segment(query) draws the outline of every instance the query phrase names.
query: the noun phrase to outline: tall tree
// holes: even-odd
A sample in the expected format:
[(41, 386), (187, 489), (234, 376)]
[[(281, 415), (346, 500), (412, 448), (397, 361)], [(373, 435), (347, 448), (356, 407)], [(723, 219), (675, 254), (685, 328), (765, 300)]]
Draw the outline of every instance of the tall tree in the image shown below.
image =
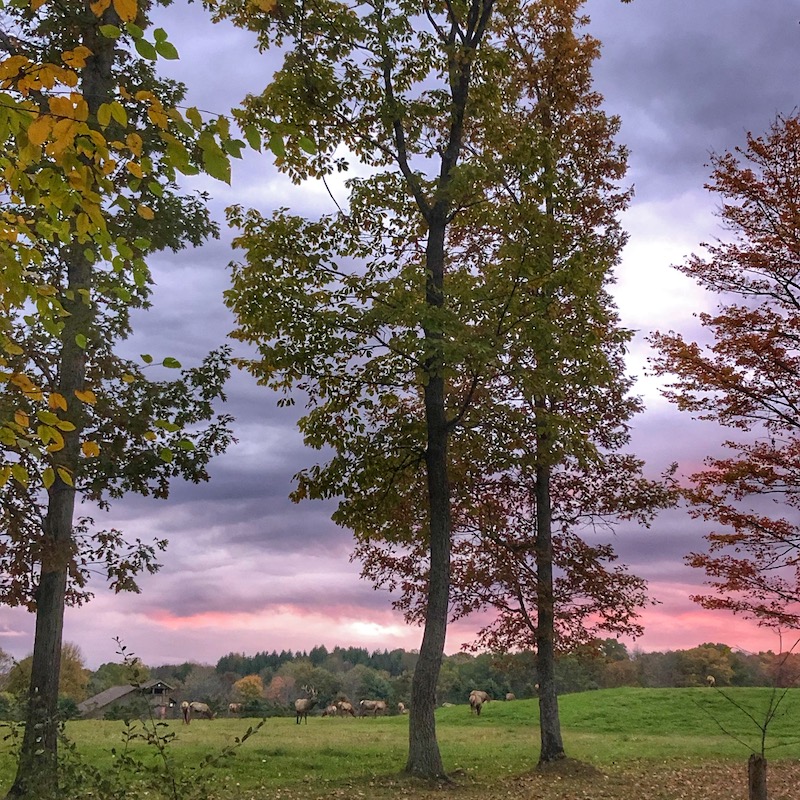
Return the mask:
[[(591, 66), (598, 53), (598, 41), (580, 34), (579, 3), (532, 3), (497, 20), (496, 31), (504, 45), (502, 67), (498, 71), (495, 115), (467, 133), (467, 148), (474, 160), (484, 166), (484, 190), (490, 202), (465, 211), (452, 224), (468, 262), (481, 267), (486, 293), (474, 293), (470, 302), (479, 303), (474, 330), (492, 347), (492, 361), (467, 363), (454, 387), (454, 409), (461, 408), (461, 430), (453, 442), (454, 547), (452, 568), (452, 614), (456, 618), (489, 606), (499, 615), (480, 632), (477, 645), (502, 650), (527, 647), (537, 650), (541, 730), (541, 762), (563, 757), (555, 684), (555, 651), (573, 648), (605, 631), (638, 634), (636, 612), (646, 601), (643, 581), (610, 564), (617, 558), (610, 546), (587, 543), (576, 531), (632, 518), (647, 524), (655, 510), (672, 502), (667, 487), (643, 477), (641, 461), (620, 451), (628, 444), (628, 424), (642, 404), (628, 394), (632, 383), (624, 372), (624, 350), (631, 333), (622, 329), (607, 287), (624, 241), (616, 216), (629, 197), (615, 186), (625, 169), (625, 152), (613, 143), (619, 122), (600, 111), (601, 98), (591, 89)], [(402, 592), (397, 605), (416, 621), (424, 609), (427, 562), (414, 527), (415, 487), (411, 487), (387, 537), (375, 533), (356, 549), (369, 578)], [(481, 387), (469, 408), (462, 401), (474, 384)]]
[[(214, 231), (201, 197), (181, 197), (175, 184), (176, 170), (197, 171), (197, 161), (219, 175), (220, 144), (210, 129), (203, 140), (171, 107), (182, 95), (182, 87), (157, 81), (149, 61), (177, 56), (163, 31), (154, 31), (154, 42), (145, 37), (149, 4), (123, 0), (58, 4), (35, 2), (5, 5), (0, 20), (1, 134), (4, 138), (2, 189), (8, 201), (3, 213), (3, 301), (0, 311), (3, 377), (0, 406), (2, 424), (3, 566), (7, 568), (3, 600), (36, 610), (36, 626), (26, 721), (17, 774), (8, 796), (34, 798), (58, 796), (57, 707), (64, 604), (85, 600), (88, 571), (100, 561), (115, 589), (136, 589), (134, 576), (140, 569), (156, 570), (155, 551), (163, 543), (126, 545), (118, 531), (90, 533), (90, 520), (74, 522), (77, 494), (101, 504), (129, 490), (164, 496), (173, 475), (203, 480), (208, 459), (230, 441), (226, 416), (214, 420), (213, 401), (220, 397), (228, 368), (227, 350), (215, 354), (176, 381), (148, 382), (140, 366), (116, 357), (112, 347), (129, 333), (129, 310), (147, 306), (150, 277), (145, 258), (155, 251), (198, 243)], [(181, 367), (169, 357), (162, 366)]]
[[(492, 276), (497, 265), (490, 253), (503, 186), (496, 164), (523, 129), (503, 119), (510, 110), (502, 95), (508, 69), (523, 81), (506, 52), (512, 29), (524, 39), (531, 25), (547, 24), (548, 15), (574, 14), (578, 0), (543, 0), (495, 5), (493, 0), (451, 2), (267, 3), (259, 13), (252, 3), (231, 0), (213, 4), (219, 13), (257, 32), (261, 48), (282, 47), (283, 66), (261, 95), (247, 99), (242, 117), (253, 126), (251, 138), (273, 132), (262, 115), (296, 128), (277, 164), (296, 181), (345, 169), (351, 156), (368, 168), (348, 181), (348, 204), (340, 213), (311, 222), (280, 209), (267, 218), (255, 211), (231, 210), (230, 221), (242, 231), (236, 243), (246, 253), (244, 264), (235, 266), (228, 301), (238, 318), (237, 337), (258, 347), (258, 356), (245, 365), (264, 384), (287, 393), (298, 388), (306, 393), (310, 410), (299, 424), (308, 444), (332, 449), (329, 463), (300, 472), (294, 497), (341, 497), (335, 520), (352, 529), (361, 543), (392, 537), (398, 522), (395, 512), (413, 492), (415, 500), (411, 535), (425, 543), (427, 571), (423, 637), (412, 686), (407, 772), (428, 777), (445, 775), (435, 733), (435, 694), (448, 620), (452, 523), (450, 441), (465, 434), (464, 419), (486, 386), (504, 368), (521, 371), (527, 363), (511, 344), (520, 333), (520, 319), (507, 327)], [(530, 240), (524, 244), (546, 257), (548, 243)], [(318, 148), (312, 154), (302, 131), (312, 131)], [(529, 309), (525, 323), (535, 321), (542, 305)], [(541, 155), (535, 145), (528, 156), (535, 161)]]
[(707, 458), (704, 469), (692, 475), (685, 495), (695, 516), (715, 526), (707, 536), (708, 552), (690, 554), (688, 563), (705, 571), (714, 592), (694, 598), (706, 608), (731, 610), (777, 627), (800, 625), (800, 528), (796, 519), (800, 496), (800, 267), (800, 115), (778, 116), (764, 136), (748, 134), (746, 146), (712, 157), (713, 172), (707, 188), (722, 200), (719, 216), (727, 234), (723, 240), (704, 245), (708, 255), (695, 255), (677, 269), (720, 297), (716, 312), (698, 315), (707, 340), (702, 343), (687, 341), (679, 332), (657, 333), (651, 338), (659, 353), (654, 362), (659, 374), (673, 376), (667, 395), (680, 409), (733, 430), (734, 436), (722, 445), (730, 455)]

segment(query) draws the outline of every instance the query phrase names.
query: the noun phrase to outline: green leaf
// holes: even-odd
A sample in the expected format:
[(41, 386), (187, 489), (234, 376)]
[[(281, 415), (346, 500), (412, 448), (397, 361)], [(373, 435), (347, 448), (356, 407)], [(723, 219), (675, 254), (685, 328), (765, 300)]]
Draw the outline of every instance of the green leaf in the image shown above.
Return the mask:
[(285, 155), (285, 147), (283, 139), (281, 135), (276, 132), (270, 139), (268, 147), (276, 157), (281, 157)]
[(179, 59), (179, 53), (172, 43), (165, 41), (157, 41), (155, 45), (155, 49), (158, 55), (167, 60), (175, 60)]
[(185, 110), (186, 119), (191, 123), (195, 130), (200, 130), (203, 126), (203, 122), (202, 117), (199, 111), (196, 107), (191, 107)]
[(153, 61), (157, 60), (158, 55), (156, 49), (153, 44), (144, 39), (136, 39), (134, 45), (136, 50), (142, 58)]
[(195, 445), (191, 440), (183, 439), (178, 442), (178, 447), (183, 450), (187, 451), (191, 451), (195, 449)]
[(167, 357), (163, 360), (162, 365), (167, 368), (180, 368), (181, 364), (178, 360), (172, 357)]
[(137, 40), (141, 40), (144, 35), (144, 31), (138, 26), (132, 22), (128, 22), (125, 26), (126, 32), (133, 38)]
[(99, 26), (99, 30), (102, 36), (106, 38), (115, 39), (119, 38), (121, 36), (122, 32), (118, 26), (108, 24)]
[(80, 349), (85, 350), (87, 345), (87, 339), (85, 335), (81, 333), (77, 333), (75, 337), (75, 342)]
[(157, 42), (162, 42), (167, 41), (168, 35), (166, 31), (162, 28), (156, 28), (153, 32), (154, 40)]
[(153, 363), (153, 356), (149, 354), (141, 354), (140, 357), (144, 363), (149, 364)]
[(247, 142), (251, 148), (257, 151), (261, 151), (261, 136), (259, 131), (254, 125), (249, 125), (244, 128), (243, 133)]
[(173, 453), (170, 448), (165, 447), (160, 450), (159, 454), (159, 458), (166, 463), (171, 463), (174, 457)]
[(317, 152), (317, 147), (315, 142), (310, 138), (306, 136), (300, 136), (298, 140), (299, 146), (306, 152), (314, 156)]

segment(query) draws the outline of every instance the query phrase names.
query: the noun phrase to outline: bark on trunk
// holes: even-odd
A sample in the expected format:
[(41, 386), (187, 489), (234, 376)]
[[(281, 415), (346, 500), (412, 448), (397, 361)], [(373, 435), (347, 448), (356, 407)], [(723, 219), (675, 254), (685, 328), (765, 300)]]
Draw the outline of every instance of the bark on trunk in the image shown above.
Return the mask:
[[(434, 329), (425, 329), (430, 354), (426, 361), (427, 382), (424, 391), (427, 433), (426, 468), (430, 518), (430, 567), (428, 595), (423, 639), (411, 686), (411, 710), (409, 724), (409, 749), (406, 773), (428, 778), (444, 777), (445, 773), (437, 741), (435, 726), (436, 688), (442, 660), (448, 619), (451, 528), (450, 492), (448, 472), (448, 433), (445, 404), (445, 392), (440, 350), (441, 333)], [(443, 300), (445, 217), (430, 226), (427, 251), (428, 279), (426, 289), (426, 300), (429, 306), (442, 307)]]
[[(40, 580), (36, 598), (36, 621), (30, 685), (24, 732), (15, 779), (8, 793), (9, 798), (35, 800), (58, 797), (58, 689), (60, 676), (63, 624), (69, 563), (74, 553), (73, 522), (76, 490), (57, 474), (48, 494), (48, 504), (44, 527), (44, 541)], [(56, 391), (65, 398), (68, 406), (64, 417), (75, 425), (75, 430), (64, 433), (64, 448), (53, 454), (53, 467), (64, 468), (71, 476), (76, 474), (80, 458), (80, 444), (84, 426), (82, 404), (75, 396), (75, 390), (85, 389), (87, 352), (76, 343), (77, 334), (88, 335), (94, 314), (90, 299), (93, 267), (84, 254), (85, 245), (76, 242), (64, 248), (62, 254), (67, 272), (66, 291), (60, 299), (67, 315), (64, 319)], [(83, 42), (94, 54), (82, 72), (81, 89), (93, 117), (101, 104), (109, 100), (113, 89), (114, 41), (98, 34), (99, 21), (87, 10), (95, 24), (84, 32)], [(119, 21), (111, 10), (103, 21)]]
[(748, 796), (749, 800), (768, 800), (767, 787), (767, 759), (762, 755), (753, 753), (749, 758), (748, 763)]
[(536, 558), (538, 580), (537, 589), (537, 628), (536, 635), (539, 690), (541, 750), (539, 760), (540, 764), (565, 758), (559, 717), (555, 675), (553, 568), (553, 550), (551, 525), (550, 482), (550, 466), (540, 464), (536, 469), (536, 523), (537, 527)]

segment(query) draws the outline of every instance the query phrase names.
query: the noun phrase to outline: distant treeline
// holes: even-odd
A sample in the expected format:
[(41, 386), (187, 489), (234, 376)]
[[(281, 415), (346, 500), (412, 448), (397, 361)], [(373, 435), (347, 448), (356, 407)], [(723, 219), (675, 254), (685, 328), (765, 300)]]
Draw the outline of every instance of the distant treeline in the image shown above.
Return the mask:
[(231, 653), (219, 659), (215, 669), (219, 673), (233, 673), (242, 676), (261, 673), (265, 670), (277, 671), (283, 664), (305, 659), (315, 667), (326, 667), (337, 672), (343, 672), (359, 665), (386, 672), (394, 678), (407, 669), (410, 661), (416, 663), (416, 652), (397, 649), (391, 651), (385, 650), (376, 650), (371, 653), (366, 648), (352, 647), (343, 648), (336, 646), (331, 652), (323, 645), (319, 645), (306, 652), (286, 650), (266, 652), (258, 652), (252, 656), (247, 656), (242, 653)]
[[(304, 695), (304, 687), (313, 686), (319, 695), (317, 713), (328, 704), (345, 699), (356, 705), (363, 699), (385, 699), (390, 710), (400, 702), (410, 706), (410, 684), (418, 657), (417, 651), (334, 647), (331, 651), (321, 644), (308, 651), (267, 650), (248, 655), (233, 652), (223, 657), (214, 666), (188, 662), (150, 667), (137, 663), (139, 681), (155, 677), (168, 683), (176, 700), (195, 700), (207, 703), (220, 713), (227, 713), (229, 703), (240, 703), (247, 714), (268, 716), (292, 714), (294, 700)], [(715, 686), (800, 686), (800, 654), (746, 653), (718, 643), (707, 643), (691, 649), (662, 652), (630, 652), (616, 639), (605, 639), (558, 658), (556, 668), (558, 692), (565, 693), (630, 686), (647, 688), (705, 686), (712, 675)], [(460, 653), (444, 657), (436, 695), (439, 703), (466, 704), (470, 691), (479, 687), (498, 700), (512, 692), (518, 699), (536, 697), (538, 680), (535, 652), (524, 651), (512, 654)], [(79, 650), (69, 644), (62, 653), (61, 696), (67, 710), (81, 701), (115, 686), (130, 683), (130, 669), (112, 661), (93, 671), (84, 668)], [(25, 691), (29, 673), (29, 658), (17, 664), (0, 651), (0, 718), (14, 716)]]

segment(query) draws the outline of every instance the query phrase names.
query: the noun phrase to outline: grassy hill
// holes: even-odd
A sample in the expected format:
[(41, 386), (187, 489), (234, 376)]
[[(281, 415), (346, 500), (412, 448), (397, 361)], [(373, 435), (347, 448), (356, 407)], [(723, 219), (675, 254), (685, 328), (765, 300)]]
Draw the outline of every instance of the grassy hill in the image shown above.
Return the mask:
[[(759, 750), (761, 732), (754, 721), (763, 722), (774, 693), (763, 688), (709, 689), (644, 689), (622, 688), (561, 696), (559, 701), (566, 754), (600, 772), (635, 770), (651, 776), (680, 763), (681, 775), (688, 769), (708, 781), (715, 769), (740, 770), (752, 749)], [(403, 767), (407, 750), (407, 715), (382, 718), (346, 719), (311, 717), (307, 725), (296, 725), (293, 718), (271, 718), (234, 756), (210, 770), (220, 795), (241, 798), (291, 797), (302, 787), (305, 796), (337, 796), (356, 786), (363, 797), (379, 796), (365, 787), (392, 780)], [(468, 705), (437, 709), (437, 731), (446, 768), (469, 786), (480, 787), (533, 774), (538, 757), (538, 709), (536, 699), (510, 702), (496, 701), (486, 704), (480, 718), (471, 714)], [(223, 719), (197, 720), (187, 727), (173, 720), (162, 731), (173, 730), (177, 738), (168, 748), (180, 769), (193, 769), (206, 755), (217, 753), (243, 733), (252, 720)], [(122, 722), (88, 721), (69, 722), (67, 733), (87, 762), (105, 769), (120, 761)], [(800, 759), (800, 690), (788, 691), (770, 728), (768, 757), (775, 764), (780, 759)], [(8, 788), (14, 763), (5, 743), (0, 750), (0, 793)], [(156, 769), (158, 763), (152, 748), (137, 740), (129, 746)]]

